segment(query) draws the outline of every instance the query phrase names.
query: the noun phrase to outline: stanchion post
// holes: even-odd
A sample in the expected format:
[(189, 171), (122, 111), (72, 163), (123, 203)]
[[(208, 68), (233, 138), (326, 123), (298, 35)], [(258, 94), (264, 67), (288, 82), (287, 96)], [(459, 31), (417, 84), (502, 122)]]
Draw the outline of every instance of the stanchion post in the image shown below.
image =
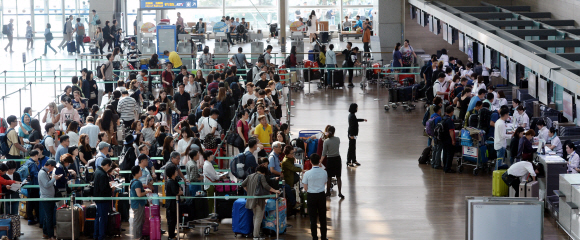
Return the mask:
[(62, 90), (62, 66), (63, 65), (59, 64), (59, 84), (61, 92)]
[(32, 96), (32, 84), (33, 83), (29, 82), (29, 86), (30, 98), (30, 107), (34, 106), (33, 105)]
[(3, 110), (3, 118), (5, 119), (6, 118), (5, 103), (5, 96), (0, 100), (2, 100)]
[(276, 239), (279, 239), (279, 209), (278, 207), (279, 195), (277, 192), (276, 194), (275, 206), (276, 210), (276, 224), (275, 222), (276, 228)]
[(74, 207), (74, 195), (71, 195), (71, 200), (70, 204), (71, 210), (71, 230), (72, 240), (75, 240), (75, 227), (74, 214), (75, 216)]
[(41, 82), (43, 77), (43, 73), (42, 70), (43, 72), (42, 63), (42, 56), (40, 56), (39, 60), (40, 70)]
[(19, 109), (20, 111), (18, 112), (22, 112), (22, 102), (21, 93), (21, 89), (17, 90), (19, 91)]
[(34, 61), (35, 65), (35, 84), (37, 80), (37, 60), (35, 57)]
[[(179, 200), (180, 202), (179, 196), (176, 196), (176, 216), (177, 220), (176, 225), (177, 230), (176, 232), (177, 240), (181, 239), (180, 238), (179, 234), (180, 235), (179, 218)], [(215, 203), (215, 200), (214, 201)]]
[(6, 70), (4, 71), (5, 77), (5, 88), (4, 86), (5, 90), (5, 94), (4, 94), (6, 97), (7, 93), (7, 84), (6, 86), (7, 80), (7, 71)]
[(77, 64), (78, 58), (75, 58), (75, 74), (77, 71)]

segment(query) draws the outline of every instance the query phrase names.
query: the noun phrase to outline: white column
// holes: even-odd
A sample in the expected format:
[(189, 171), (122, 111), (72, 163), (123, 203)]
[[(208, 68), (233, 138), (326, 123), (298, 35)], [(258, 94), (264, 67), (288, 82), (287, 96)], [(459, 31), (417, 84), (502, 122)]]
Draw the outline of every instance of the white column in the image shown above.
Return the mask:
[[(392, 52), (397, 42), (402, 43), (404, 34), (404, 0), (374, 0), (373, 2), (374, 8), (377, 13), (376, 18), (373, 22), (375, 22), (373, 28), (380, 40), (380, 52)], [(386, 64), (392, 59), (392, 54), (382, 53), (382, 58)]]

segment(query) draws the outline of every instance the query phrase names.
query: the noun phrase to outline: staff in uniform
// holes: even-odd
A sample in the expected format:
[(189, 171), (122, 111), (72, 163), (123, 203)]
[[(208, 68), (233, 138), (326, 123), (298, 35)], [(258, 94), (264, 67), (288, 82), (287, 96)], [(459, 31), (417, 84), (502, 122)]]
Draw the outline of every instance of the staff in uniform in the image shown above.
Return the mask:
[(568, 154), (568, 172), (571, 173), (576, 173), (580, 172), (580, 167), (579, 169), (580, 163), (580, 156), (575, 152), (576, 148), (574, 144), (570, 142), (566, 144), (566, 151)]
[(514, 121), (517, 126), (520, 126), (527, 130), (529, 129), (529, 117), (525, 112), (524, 107), (520, 105), (520, 106), (517, 107), (515, 112), (513, 113), (513, 117)]
[(537, 125), (538, 129), (538, 140), (544, 140), (545, 143), (547, 143), (549, 136), (549, 131), (546, 126), (546, 124), (544, 120), (538, 120)]
[(546, 146), (557, 153), (560, 156), (562, 156), (563, 151), (562, 150), (562, 145), (561, 141), (557, 135), (556, 133), (556, 129), (553, 127), (549, 129), (548, 137), (549, 136)]
[(521, 181), (527, 181), (528, 175), (532, 176), (533, 180), (536, 181), (536, 174), (539, 174), (537, 167), (528, 161), (522, 161), (515, 163), (502, 175), (502, 179), (507, 185), (512, 187), (516, 190), (515, 193), (515, 197), (519, 197), (519, 191), (518, 189)]
[(317, 232), (317, 216), (320, 223), (321, 240), (327, 239), (326, 203), (325, 190), (325, 185), (327, 181), (327, 173), (319, 167), (321, 157), (316, 154), (312, 154), (310, 158), (313, 168), (305, 173), (302, 180), (304, 189), (307, 193), (307, 210), (309, 214), (312, 239), (318, 239)]

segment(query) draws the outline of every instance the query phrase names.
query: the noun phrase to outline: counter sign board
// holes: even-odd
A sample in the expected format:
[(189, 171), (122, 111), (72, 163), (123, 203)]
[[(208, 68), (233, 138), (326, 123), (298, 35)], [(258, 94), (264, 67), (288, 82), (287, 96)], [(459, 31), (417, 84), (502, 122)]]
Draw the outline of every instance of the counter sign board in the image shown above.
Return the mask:
[(168, 9), (189, 8), (197, 8), (197, 0), (145, 0), (141, 0), (141, 9), (143, 10), (164, 9)]

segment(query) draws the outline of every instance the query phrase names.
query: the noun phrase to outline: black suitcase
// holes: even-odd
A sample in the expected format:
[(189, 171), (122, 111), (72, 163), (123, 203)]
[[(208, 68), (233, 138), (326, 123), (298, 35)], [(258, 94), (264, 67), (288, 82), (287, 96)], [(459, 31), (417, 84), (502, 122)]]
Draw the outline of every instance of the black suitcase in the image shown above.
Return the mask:
[(326, 43), (330, 42), (330, 39), (329, 32), (320, 32), (320, 42), (322, 43)]
[(332, 79), (333, 83), (332, 83), (335, 88), (341, 87), (339, 88), (344, 88), (344, 78), (343, 71), (341, 70), (333, 70), (332, 73)]
[[(130, 217), (130, 215), (129, 211), (130, 207), (129, 200), (118, 200), (118, 208), (120, 208), (116, 210), (121, 214), (121, 221), (124, 222), (128, 222)], [(119, 195), (121, 197), (129, 197), (129, 193), (127, 192), (125, 192)]]
[(411, 86), (407, 86), (409, 87), (403, 87), (397, 88), (397, 98), (399, 102), (403, 102), (412, 101), (413, 93), (413, 87)]
[(201, 219), (203, 218), (207, 218), (209, 215), (208, 203), (208, 199), (204, 198), (195, 198), (193, 202), (194, 206), (194, 211), (193, 220)]
[(69, 42), (66, 44), (67, 48), (67, 52), (72, 53), (76, 52), (75, 42), (74, 41), (70, 41), (72, 42)]
[(322, 72), (318, 71), (311, 70), (309, 75), (309, 71), (306, 69), (303, 71), (304, 75), (305, 82), (309, 82), (311, 80), (316, 80), (321, 79), (321, 73)]
[(215, 199), (217, 208), (216, 211), (218, 219), (231, 218), (232, 218), (233, 205), (236, 199), (227, 199), (229, 200), (223, 199)]
[(389, 101), (392, 102), (398, 102), (397, 89), (398, 88), (390, 88), (389, 91)]

